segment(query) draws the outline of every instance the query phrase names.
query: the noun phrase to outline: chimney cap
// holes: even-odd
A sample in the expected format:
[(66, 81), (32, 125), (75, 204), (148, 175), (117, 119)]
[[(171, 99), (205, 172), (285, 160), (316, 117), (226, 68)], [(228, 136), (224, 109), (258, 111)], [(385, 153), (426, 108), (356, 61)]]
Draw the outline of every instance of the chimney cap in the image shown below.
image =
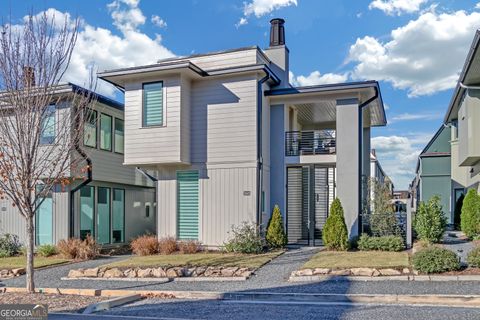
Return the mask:
[(285, 33), (284, 26), (285, 20), (281, 18), (275, 18), (270, 20), (271, 27), (270, 28), (270, 47), (281, 46), (285, 45)]

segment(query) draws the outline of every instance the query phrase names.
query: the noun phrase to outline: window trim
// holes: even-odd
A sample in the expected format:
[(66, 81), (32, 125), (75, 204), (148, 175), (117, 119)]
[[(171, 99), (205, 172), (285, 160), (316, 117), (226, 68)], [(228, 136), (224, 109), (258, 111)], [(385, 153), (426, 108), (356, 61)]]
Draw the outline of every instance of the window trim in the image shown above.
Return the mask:
[[(47, 109), (47, 113), (51, 112), (53, 116), (54, 120), (54, 122), (53, 126), (54, 132), (53, 141), (51, 142), (43, 143), (42, 140), (44, 137), (44, 133), (43, 122), (45, 119), (42, 120), (42, 130), (40, 134), (39, 141), (39, 145), (42, 146), (48, 146), (55, 145), (56, 143), (57, 123), (58, 122), (57, 115), (57, 108), (56, 104), (52, 103), (47, 106)], [(52, 112), (48, 110), (48, 109), (53, 108)], [(49, 116), (49, 115), (50, 114), (46, 115)]]
[[(122, 156), (125, 152), (125, 120), (120, 118), (115, 117), (113, 121), (114, 121), (113, 136), (113, 152), (117, 154), (122, 154)], [(116, 121), (119, 120), (123, 122), (123, 152), (118, 152), (115, 147), (116, 145)]]
[[(163, 79), (158, 81), (144, 82), (142, 84), (142, 111), (141, 109), (142, 117), (141, 128), (157, 128), (166, 127), (166, 93)], [(145, 109), (145, 88), (144, 90), (145, 85), (154, 84), (158, 84), (156, 83), (161, 83), (162, 85), (162, 124), (148, 125), (146, 124)]]
[(84, 119), (83, 137), (83, 145), (90, 148), (97, 149), (98, 147), (98, 114), (97, 110), (89, 109), (87, 109), (86, 113), (91, 112), (95, 115), (95, 146), (93, 146), (86, 144), (85, 139), (85, 128), (87, 119)]
[[(99, 149), (103, 151), (107, 151), (112, 152), (113, 148), (114, 138), (113, 139), (114, 127), (114, 117), (111, 115), (101, 112), (100, 111), (99, 124), (99, 130), (100, 134), (98, 140), (99, 138)], [(102, 148), (101, 138), (102, 128), (102, 116), (106, 116), (106, 117), (110, 118), (110, 148)]]

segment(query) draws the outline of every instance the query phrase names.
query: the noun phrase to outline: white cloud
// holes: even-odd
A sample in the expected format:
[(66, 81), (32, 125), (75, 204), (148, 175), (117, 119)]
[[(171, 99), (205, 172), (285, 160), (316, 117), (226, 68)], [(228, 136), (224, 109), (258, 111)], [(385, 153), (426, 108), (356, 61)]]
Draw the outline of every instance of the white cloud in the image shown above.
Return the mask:
[(384, 12), (388, 15), (401, 15), (405, 13), (409, 13), (409, 14), (417, 12), (420, 10), (422, 4), (426, 3), (429, 0), (373, 0), (369, 5), (369, 9), (378, 9)]
[(480, 9), (480, 2), (475, 5), (475, 9)]
[(253, 0), (248, 3), (244, 2), (243, 15), (244, 15), (239, 21), (236, 25), (238, 29), (238, 27), (244, 25), (248, 23), (248, 17), (253, 15), (258, 18), (259, 18), (281, 8), (291, 6), (293, 5), (298, 6), (297, 0)]
[(421, 144), (427, 143), (421, 135), (414, 137), (393, 135), (391, 136), (381, 136), (372, 138), (371, 143), (371, 147), (376, 149), (377, 155), (378, 158), (387, 175), (391, 177), (394, 183), (396, 189), (406, 189), (409, 183), (413, 180), (415, 173), (415, 168), (417, 159), (422, 149)]
[(167, 23), (162, 18), (157, 15), (152, 15), (151, 20), (152, 23), (160, 28), (165, 28), (167, 27)]
[(435, 120), (442, 119), (443, 115), (442, 113), (438, 112), (434, 113), (430, 112), (431, 113), (414, 113), (416, 114), (408, 113), (404, 113), (392, 116), (389, 120), (389, 123), (392, 123), (402, 121), (426, 120)]
[[(110, 69), (143, 65), (155, 62), (159, 59), (173, 57), (173, 53), (161, 43), (161, 36), (157, 35), (153, 38), (139, 31), (138, 28), (145, 23), (145, 18), (138, 7), (139, 0), (122, 0), (113, 2), (108, 5), (114, 24), (120, 32), (120, 35), (113, 34), (111, 30), (93, 26), (84, 21), (80, 28), (70, 64), (63, 80), (82, 85), (87, 84), (90, 70), (93, 66), (100, 71)], [(55, 17), (55, 21), (63, 25), (65, 17), (70, 17), (69, 13), (50, 8), (46, 11), (49, 17)], [(107, 83), (100, 81), (96, 91), (109, 96), (113, 96), (115, 91), (114, 87)]]
[(348, 74), (343, 74), (327, 73), (322, 75), (319, 71), (315, 71), (311, 72), (308, 76), (298, 75), (300, 76), (295, 76), (293, 72), (289, 71), (289, 80), (292, 85), (297, 86), (307, 86), (325, 84), (338, 83), (342, 83), (348, 80)]
[(390, 41), (384, 42), (376, 38), (369, 36), (358, 38), (350, 48), (347, 62), (356, 62), (352, 74), (353, 79), (374, 79), (390, 82), (395, 88), (408, 90), (408, 96), (414, 96), (429, 95), (444, 90), (453, 88), (456, 82), (464, 60), (476, 29), (480, 24), (480, 13), (460, 11), (449, 13), (437, 13), (433, 10), (422, 14), (416, 19), (392, 31)]

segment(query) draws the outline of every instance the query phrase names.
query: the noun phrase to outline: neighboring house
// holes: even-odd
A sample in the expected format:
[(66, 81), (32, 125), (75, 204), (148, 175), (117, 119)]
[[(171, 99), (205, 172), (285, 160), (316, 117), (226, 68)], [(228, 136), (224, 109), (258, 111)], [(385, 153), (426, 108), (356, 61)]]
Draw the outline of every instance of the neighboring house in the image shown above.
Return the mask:
[(359, 215), (367, 193), (362, 182), (370, 175), (370, 128), (387, 124), (379, 86), (376, 81), (297, 87), (289, 85), (289, 51), (285, 44), (283, 19), (273, 19), (271, 23), (270, 46), (263, 50), (256, 46), (198, 55), (161, 60), (154, 64), (102, 72), (98, 76), (125, 91), (125, 165), (141, 167), (152, 171), (157, 179), (157, 232), (159, 237), (173, 236), (179, 239), (196, 239), (208, 246), (220, 246), (227, 239), (232, 226), (248, 221), (266, 228), (273, 206), (278, 204), (284, 216), (289, 243), (318, 243), (332, 200), (339, 196), (345, 211), (346, 222), (351, 238), (359, 233)]
[[(432, 197), (436, 195), (440, 197), (442, 207), (445, 216), (449, 224), (453, 223), (453, 209), (455, 205), (452, 201), (451, 157), (450, 146), (451, 131), (450, 127), (442, 125), (437, 131), (433, 137), (419, 155), (416, 168), (416, 177), (412, 185), (411, 189), (415, 189), (414, 195), (416, 196), (415, 207), (421, 202), (426, 202)], [(412, 211), (416, 212), (417, 207)]]
[(452, 190), (452, 209), (457, 201), (466, 191), (466, 189), (474, 189), (480, 192), (480, 74), (479, 70), (480, 66), (480, 30), (477, 30), (472, 44), (468, 54), (444, 119), (444, 124), (451, 126), (451, 168)]
[[(35, 245), (51, 244), (70, 237), (84, 238), (89, 233), (102, 245), (121, 244), (126, 243), (134, 237), (147, 232), (156, 233), (155, 191), (153, 182), (143, 173), (133, 168), (123, 166), (124, 150), (124, 109), (122, 104), (98, 95), (97, 100), (90, 113), (84, 129), (84, 142), (79, 147), (91, 161), (92, 171), (91, 181), (86, 174), (85, 179), (76, 179), (74, 183), (66, 188), (60, 186), (45, 199), (35, 217)], [(26, 238), (25, 221), (8, 199), (0, 200), (0, 233), (12, 233), (18, 235), (22, 243)], [(69, 116), (70, 106), (63, 101), (53, 106), (51, 123), (56, 123)], [(71, 84), (59, 85), (55, 91), (60, 96), (75, 93), (86, 92), (86, 90)], [(47, 146), (55, 143), (55, 132), (48, 137), (49, 131), (45, 131), (40, 143)], [(71, 156), (79, 158), (80, 154), (75, 154)], [(76, 175), (72, 167), (71, 175)]]

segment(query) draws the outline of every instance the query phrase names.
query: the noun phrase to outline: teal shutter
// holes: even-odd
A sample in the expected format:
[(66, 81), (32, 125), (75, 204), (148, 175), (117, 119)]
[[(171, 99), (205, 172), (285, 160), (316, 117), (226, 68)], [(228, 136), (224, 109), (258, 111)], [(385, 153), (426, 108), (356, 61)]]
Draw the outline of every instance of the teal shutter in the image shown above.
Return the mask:
[(156, 83), (149, 83), (143, 85), (143, 126), (150, 126), (163, 125), (163, 82), (158, 82)]
[(199, 176), (198, 171), (177, 171), (177, 182), (178, 186), (177, 193), (177, 210), (178, 214), (177, 219), (177, 235), (179, 239), (198, 239), (198, 227), (199, 223), (198, 218), (199, 196)]

